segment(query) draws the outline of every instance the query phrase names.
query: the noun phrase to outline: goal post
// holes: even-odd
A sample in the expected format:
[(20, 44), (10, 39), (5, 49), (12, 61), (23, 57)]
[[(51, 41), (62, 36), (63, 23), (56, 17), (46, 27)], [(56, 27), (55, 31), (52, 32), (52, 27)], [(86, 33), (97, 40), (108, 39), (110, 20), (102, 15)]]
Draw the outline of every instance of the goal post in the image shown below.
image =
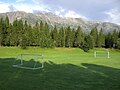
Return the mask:
[(97, 58), (110, 58), (110, 53), (107, 49), (107, 51), (95, 51), (94, 53), (94, 57)]
[(35, 70), (36, 69), (40, 69), (44, 67), (44, 58), (43, 54), (19, 54), (16, 58), (16, 60), (14, 62), (13, 67), (22, 68), (26, 69), (30, 69)]

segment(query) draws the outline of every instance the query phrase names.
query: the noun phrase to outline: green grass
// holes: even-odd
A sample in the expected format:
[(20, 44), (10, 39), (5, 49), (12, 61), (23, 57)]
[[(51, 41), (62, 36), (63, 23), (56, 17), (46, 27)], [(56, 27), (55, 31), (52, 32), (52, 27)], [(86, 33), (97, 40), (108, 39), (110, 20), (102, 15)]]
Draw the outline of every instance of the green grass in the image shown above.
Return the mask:
[[(63, 48), (47, 49), (43, 49), (36, 47), (34, 48), (30, 47), (26, 50), (21, 50), (20, 48), (14, 47), (0, 47), (0, 90), (120, 90), (120, 51), (118, 50), (109, 50), (110, 52), (110, 59), (106, 58), (94, 58), (93, 55), (94, 51), (105, 50), (103, 49), (95, 49), (91, 50), (87, 53), (83, 52), (81, 49), (77, 48)], [(18, 54), (26, 54), (24, 53), (31, 54), (44, 54), (45, 61), (44, 66), (46, 66), (42, 69), (36, 70), (29, 70), (11, 67), (15, 59)]]

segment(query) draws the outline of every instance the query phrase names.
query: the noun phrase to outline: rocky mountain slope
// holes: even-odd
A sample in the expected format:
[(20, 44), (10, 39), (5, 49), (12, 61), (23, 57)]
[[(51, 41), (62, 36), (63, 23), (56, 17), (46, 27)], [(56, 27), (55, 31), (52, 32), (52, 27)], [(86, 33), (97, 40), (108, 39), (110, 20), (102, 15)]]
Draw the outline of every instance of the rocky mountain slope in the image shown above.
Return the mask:
[(28, 13), (20, 11), (15, 11), (17, 12), (0, 13), (0, 18), (6, 18), (4, 17), (8, 16), (11, 24), (16, 18), (18, 19), (27, 20), (28, 23), (33, 25), (37, 22), (36, 21), (40, 22), (41, 21), (46, 22), (51, 26), (57, 25), (57, 27), (64, 26), (64, 27), (69, 26), (71, 26), (71, 28), (77, 28), (78, 26), (82, 26), (81, 27), (85, 32), (89, 32), (92, 28), (97, 27), (98, 30), (102, 29), (101, 28), (105, 31), (103, 32), (107, 32), (115, 30), (120, 31), (120, 25), (115, 24), (107, 22), (106, 22), (90, 21), (82, 19), (83, 18), (70, 18), (60, 17), (51, 13), (44, 12), (38, 13), (32, 14), (34, 13)]

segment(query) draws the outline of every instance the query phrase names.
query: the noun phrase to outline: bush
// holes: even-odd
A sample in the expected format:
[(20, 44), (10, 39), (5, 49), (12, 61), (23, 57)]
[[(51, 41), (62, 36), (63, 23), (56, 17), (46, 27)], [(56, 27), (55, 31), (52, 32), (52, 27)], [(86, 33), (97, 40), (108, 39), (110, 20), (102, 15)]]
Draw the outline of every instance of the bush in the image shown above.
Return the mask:
[(86, 52), (90, 51), (89, 50), (89, 45), (87, 43), (84, 43), (83, 47), (82, 45), (82, 49)]

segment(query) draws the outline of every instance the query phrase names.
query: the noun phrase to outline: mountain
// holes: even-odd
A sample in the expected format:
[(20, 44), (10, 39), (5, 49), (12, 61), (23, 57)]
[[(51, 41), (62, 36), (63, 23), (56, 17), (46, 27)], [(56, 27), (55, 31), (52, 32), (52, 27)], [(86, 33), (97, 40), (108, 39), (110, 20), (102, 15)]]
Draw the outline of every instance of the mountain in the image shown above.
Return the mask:
[(89, 32), (92, 28), (97, 27), (98, 30), (101, 30), (101, 28), (103, 29), (105, 33), (108, 32), (110, 32), (114, 30), (120, 31), (120, 25), (115, 24), (113, 23), (107, 22), (91, 21), (86, 20), (81, 18), (70, 18), (60, 17), (54, 14), (49, 12), (50, 13), (46, 12), (34, 13), (35, 14), (31, 13), (28, 13), (20, 11), (15, 11), (17, 12), (10, 12), (4, 13), (0, 13), (0, 18), (6, 18), (4, 17), (8, 16), (11, 24), (15, 19), (22, 19), (23, 21), (27, 20), (28, 23), (32, 25), (33, 25), (37, 22), (35, 21), (41, 22), (39, 21), (47, 22), (50, 26), (54, 26), (55, 25), (59, 28), (61, 26), (68, 27), (66, 26), (71, 26), (71, 28), (77, 28), (79, 25), (85, 32)]

